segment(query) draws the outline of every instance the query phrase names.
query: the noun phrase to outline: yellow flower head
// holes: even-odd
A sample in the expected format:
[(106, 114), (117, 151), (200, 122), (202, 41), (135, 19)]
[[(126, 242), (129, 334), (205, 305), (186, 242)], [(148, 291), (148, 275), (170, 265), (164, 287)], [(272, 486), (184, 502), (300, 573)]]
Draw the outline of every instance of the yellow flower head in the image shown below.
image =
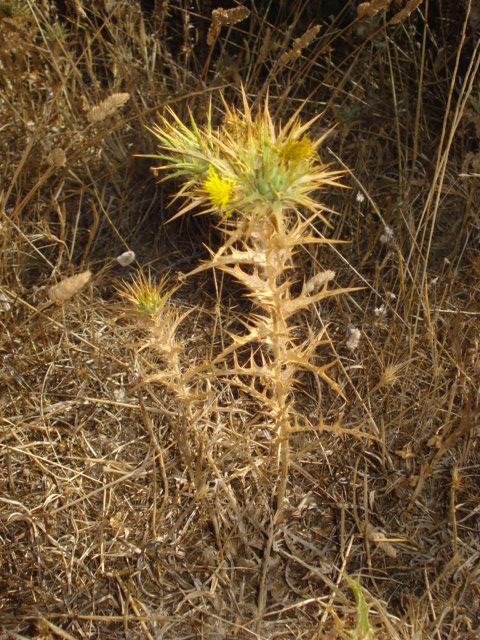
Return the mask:
[(313, 148), (312, 143), (308, 135), (307, 135), (298, 140), (290, 140), (285, 143), (281, 150), (281, 155), (286, 162), (297, 163), (304, 161), (310, 161), (315, 156), (315, 152)]
[(203, 183), (203, 189), (208, 193), (208, 198), (211, 202), (213, 204), (222, 209), (224, 209), (231, 198), (236, 181), (219, 176), (212, 165), (210, 165), (208, 178)]

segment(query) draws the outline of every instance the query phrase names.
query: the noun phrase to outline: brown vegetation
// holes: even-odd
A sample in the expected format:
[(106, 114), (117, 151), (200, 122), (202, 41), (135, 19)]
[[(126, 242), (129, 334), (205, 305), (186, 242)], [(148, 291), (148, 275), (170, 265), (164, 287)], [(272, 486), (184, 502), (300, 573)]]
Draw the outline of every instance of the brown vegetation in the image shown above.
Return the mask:
[[(149, 2), (15, 0), (0, 2), (0, 144), (3, 161), (0, 191), (0, 352), (0, 638), (13, 638), (277, 638), (474, 639), (480, 636), (479, 382), (480, 378), (480, 157), (479, 2), (309, 2), (305, 0), (219, 3), (160, 0)], [(254, 114), (268, 101), (272, 122), (283, 125), (303, 101), (302, 120), (316, 119), (309, 134), (312, 142), (334, 129), (318, 149), (322, 161), (343, 174), (344, 190), (328, 184), (321, 193), (322, 211), (310, 232), (325, 241), (282, 258), (281, 274), (293, 294), (310, 299), (285, 326), (284, 352), (303, 346), (319, 367), (306, 367), (288, 379), (288, 414), (317, 429), (286, 430), (279, 442), (268, 412), (270, 378), (260, 375), (267, 352), (265, 321), (248, 288), (248, 277), (258, 272), (224, 263), (218, 270), (197, 268), (205, 261), (218, 262), (223, 233), (213, 217), (179, 214), (181, 181), (157, 182), (148, 156), (159, 152), (149, 130), (173, 112), (189, 128), (189, 112), (205, 127), (211, 103), (213, 126), (221, 125), (226, 109), (241, 106), (243, 86)]]

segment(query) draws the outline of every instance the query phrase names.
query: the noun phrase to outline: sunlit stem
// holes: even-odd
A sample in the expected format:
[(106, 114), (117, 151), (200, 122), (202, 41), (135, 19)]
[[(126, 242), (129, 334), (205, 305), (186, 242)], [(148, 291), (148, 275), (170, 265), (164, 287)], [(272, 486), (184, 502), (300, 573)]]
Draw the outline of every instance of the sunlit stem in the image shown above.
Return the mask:
[(288, 288), (282, 286), (286, 271), (291, 264), (291, 253), (285, 228), (287, 221), (279, 211), (275, 217), (266, 218), (257, 225), (252, 235), (254, 247), (259, 255), (265, 255), (264, 263), (259, 270), (259, 275), (264, 281), (265, 288), (262, 298), (257, 301), (270, 319), (271, 332), (269, 338), (272, 361), (269, 384), (272, 395), (272, 404), (276, 418), (276, 440), (277, 452), (280, 468), (280, 477), (278, 485), (275, 519), (276, 525), (282, 521), (290, 458), (289, 443), (290, 424), (289, 407), (289, 399), (291, 392), (291, 377), (286, 373), (287, 353), (290, 341), (289, 328), (283, 313), (285, 299), (289, 294)]

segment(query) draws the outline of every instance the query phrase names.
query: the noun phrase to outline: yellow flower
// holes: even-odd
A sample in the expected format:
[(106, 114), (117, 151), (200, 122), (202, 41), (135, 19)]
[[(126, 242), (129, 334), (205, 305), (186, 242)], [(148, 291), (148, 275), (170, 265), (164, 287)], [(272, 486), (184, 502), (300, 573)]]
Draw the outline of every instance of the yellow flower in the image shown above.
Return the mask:
[(288, 140), (283, 146), (281, 150), (281, 155), (286, 162), (298, 163), (304, 161), (309, 161), (314, 157), (315, 153), (309, 135), (303, 137), (299, 140)]
[(208, 193), (208, 197), (211, 203), (223, 209), (227, 204), (231, 198), (236, 181), (219, 176), (216, 172), (214, 168), (210, 165), (208, 178), (203, 183), (204, 190)]

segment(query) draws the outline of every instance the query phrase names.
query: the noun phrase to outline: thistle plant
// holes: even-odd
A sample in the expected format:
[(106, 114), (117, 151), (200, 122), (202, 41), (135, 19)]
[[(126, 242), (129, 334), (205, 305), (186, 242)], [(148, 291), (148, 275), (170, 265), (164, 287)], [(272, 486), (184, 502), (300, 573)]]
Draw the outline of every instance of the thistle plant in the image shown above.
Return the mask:
[[(183, 183), (178, 195), (186, 200), (176, 217), (193, 209), (212, 214), (223, 234), (224, 242), (216, 251), (211, 250), (211, 259), (194, 271), (214, 268), (231, 275), (244, 286), (254, 305), (254, 311), (246, 322), (246, 333), (231, 335), (231, 343), (212, 363), (214, 373), (243, 389), (260, 404), (266, 427), (273, 432), (280, 472), (275, 494), (275, 522), (279, 524), (283, 515), (290, 459), (291, 435), (296, 432), (324, 428), (323, 421), (314, 425), (294, 407), (296, 377), (301, 370), (312, 371), (339, 393), (338, 385), (326, 374), (332, 363), (318, 364), (317, 349), (325, 340), (325, 335), (308, 329), (304, 340), (297, 338), (299, 314), (326, 298), (347, 290), (329, 288), (328, 284), (335, 274), (331, 272), (317, 274), (303, 283), (300, 293), (294, 293), (294, 285), (300, 278), (295, 273), (295, 253), (306, 244), (328, 242), (314, 234), (314, 223), (320, 219), (326, 223), (324, 209), (315, 197), (318, 191), (328, 185), (339, 186), (341, 172), (332, 170), (319, 159), (318, 150), (325, 136), (314, 140), (311, 131), (316, 118), (302, 125), (297, 113), (282, 126), (273, 124), (267, 101), (262, 109), (253, 115), (243, 92), (243, 109), (238, 111), (225, 105), (225, 117), (220, 128), (213, 128), (211, 110), (205, 126), (200, 128), (191, 114), (189, 126), (184, 125), (172, 110), (152, 130), (159, 143), (160, 153), (154, 157), (162, 162), (156, 169), (169, 171), (167, 177), (182, 177)], [(250, 347), (250, 358), (238, 356)]]
[(181, 340), (178, 336), (179, 327), (192, 310), (181, 313), (172, 305), (168, 305), (168, 301), (178, 287), (170, 285), (167, 276), (155, 281), (151, 275), (141, 272), (130, 282), (125, 282), (119, 291), (120, 295), (132, 304), (141, 322), (141, 326), (151, 336), (143, 348), (151, 347), (161, 359), (162, 367), (153, 374), (143, 380), (142, 385), (151, 383), (158, 384), (167, 392), (164, 403), (173, 400), (174, 412), (169, 411), (168, 407), (164, 406), (165, 415), (172, 415), (176, 418), (170, 421), (178, 447), (192, 485), (198, 491), (201, 484), (194, 469), (194, 450), (200, 448), (198, 442), (202, 436), (195, 431), (194, 426), (199, 422), (195, 414), (198, 405), (205, 402), (206, 393), (202, 388), (204, 381), (191, 357), (186, 357)]
[(168, 299), (173, 293), (175, 289), (167, 289), (167, 282), (166, 278), (162, 278), (159, 282), (155, 282), (152, 277), (150, 272), (147, 277), (142, 271), (129, 283), (125, 283), (120, 291), (121, 295), (131, 303), (133, 304), (136, 310), (141, 316), (154, 318), (162, 312)]

